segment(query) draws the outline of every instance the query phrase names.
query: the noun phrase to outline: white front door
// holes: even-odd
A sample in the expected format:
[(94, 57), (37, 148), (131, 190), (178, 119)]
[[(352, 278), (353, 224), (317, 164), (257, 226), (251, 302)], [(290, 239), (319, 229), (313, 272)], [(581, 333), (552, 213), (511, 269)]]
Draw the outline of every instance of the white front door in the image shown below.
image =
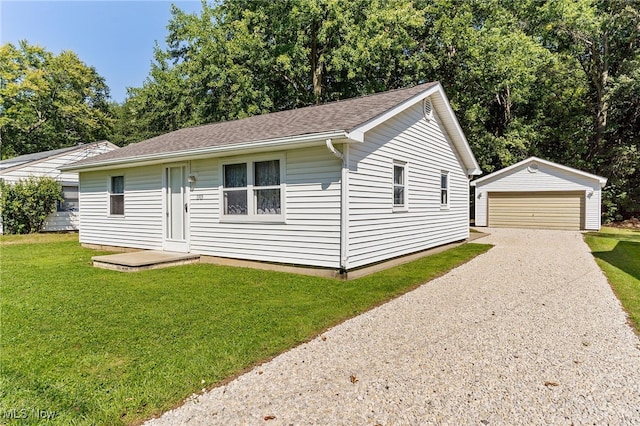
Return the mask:
[(163, 248), (168, 251), (189, 252), (188, 235), (188, 211), (189, 207), (188, 200), (187, 169), (185, 165), (165, 167), (164, 186), (165, 215), (164, 228), (164, 241)]

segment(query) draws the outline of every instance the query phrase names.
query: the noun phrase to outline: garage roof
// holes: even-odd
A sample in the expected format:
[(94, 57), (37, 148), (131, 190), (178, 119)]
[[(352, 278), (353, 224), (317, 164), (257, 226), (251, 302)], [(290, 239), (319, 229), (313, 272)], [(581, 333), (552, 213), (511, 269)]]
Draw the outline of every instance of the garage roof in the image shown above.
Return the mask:
[(529, 157), (529, 158), (485, 176), (475, 180), (470, 183), (471, 186), (475, 186), (480, 183), (496, 178), (504, 174), (507, 174), (511, 171), (522, 166), (528, 166), (534, 163), (538, 163), (583, 177), (599, 181), (600, 187), (604, 187), (607, 181), (604, 177), (582, 171), (546, 160), (536, 157)]

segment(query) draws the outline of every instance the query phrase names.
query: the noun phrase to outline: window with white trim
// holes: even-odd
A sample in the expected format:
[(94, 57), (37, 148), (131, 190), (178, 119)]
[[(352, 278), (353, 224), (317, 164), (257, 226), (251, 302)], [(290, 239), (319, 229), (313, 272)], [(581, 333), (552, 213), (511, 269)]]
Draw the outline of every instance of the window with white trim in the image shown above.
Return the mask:
[(393, 204), (394, 208), (406, 208), (406, 164), (404, 163), (394, 161), (393, 166)]
[(281, 167), (282, 163), (280, 159), (273, 159), (264, 161), (251, 161), (223, 164), (223, 187), (222, 192), (223, 202), (222, 217), (231, 218), (245, 218), (259, 220), (281, 217), (283, 212)]
[(442, 171), (441, 174), (440, 184), (441, 204), (441, 208), (449, 208), (449, 173), (446, 171)]
[(124, 176), (111, 176), (110, 178), (109, 199), (110, 204), (109, 211), (110, 215), (124, 215)]

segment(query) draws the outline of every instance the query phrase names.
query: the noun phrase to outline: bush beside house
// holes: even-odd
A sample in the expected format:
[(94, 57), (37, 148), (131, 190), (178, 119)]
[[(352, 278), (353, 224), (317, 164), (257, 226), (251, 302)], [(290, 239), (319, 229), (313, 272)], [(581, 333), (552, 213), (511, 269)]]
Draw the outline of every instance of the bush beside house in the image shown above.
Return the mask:
[(62, 194), (62, 186), (58, 181), (50, 177), (29, 177), (14, 183), (8, 183), (0, 180), (0, 208), (3, 230), (5, 234), (24, 234), (38, 232), (43, 229), (46, 218), (52, 213), (56, 211), (56, 202), (63, 201)]

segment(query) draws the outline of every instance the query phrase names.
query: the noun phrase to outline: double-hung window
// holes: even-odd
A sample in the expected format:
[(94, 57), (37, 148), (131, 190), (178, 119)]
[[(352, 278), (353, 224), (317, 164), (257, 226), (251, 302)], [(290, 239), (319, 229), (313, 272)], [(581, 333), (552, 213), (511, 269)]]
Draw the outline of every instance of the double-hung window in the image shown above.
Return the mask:
[(449, 208), (449, 173), (442, 170), (440, 178), (440, 194), (441, 208)]
[(223, 207), (222, 216), (229, 218), (243, 218), (259, 220), (280, 218), (283, 212), (282, 193), (281, 159), (262, 161), (251, 161), (239, 163), (223, 164)]
[(124, 176), (111, 176), (110, 181), (110, 189), (109, 193), (110, 203), (110, 208), (109, 213), (112, 215), (124, 215)]
[(406, 208), (406, 164), (399, 162), (393, 162), (393, 203), (394, 209), (402, 209)]

